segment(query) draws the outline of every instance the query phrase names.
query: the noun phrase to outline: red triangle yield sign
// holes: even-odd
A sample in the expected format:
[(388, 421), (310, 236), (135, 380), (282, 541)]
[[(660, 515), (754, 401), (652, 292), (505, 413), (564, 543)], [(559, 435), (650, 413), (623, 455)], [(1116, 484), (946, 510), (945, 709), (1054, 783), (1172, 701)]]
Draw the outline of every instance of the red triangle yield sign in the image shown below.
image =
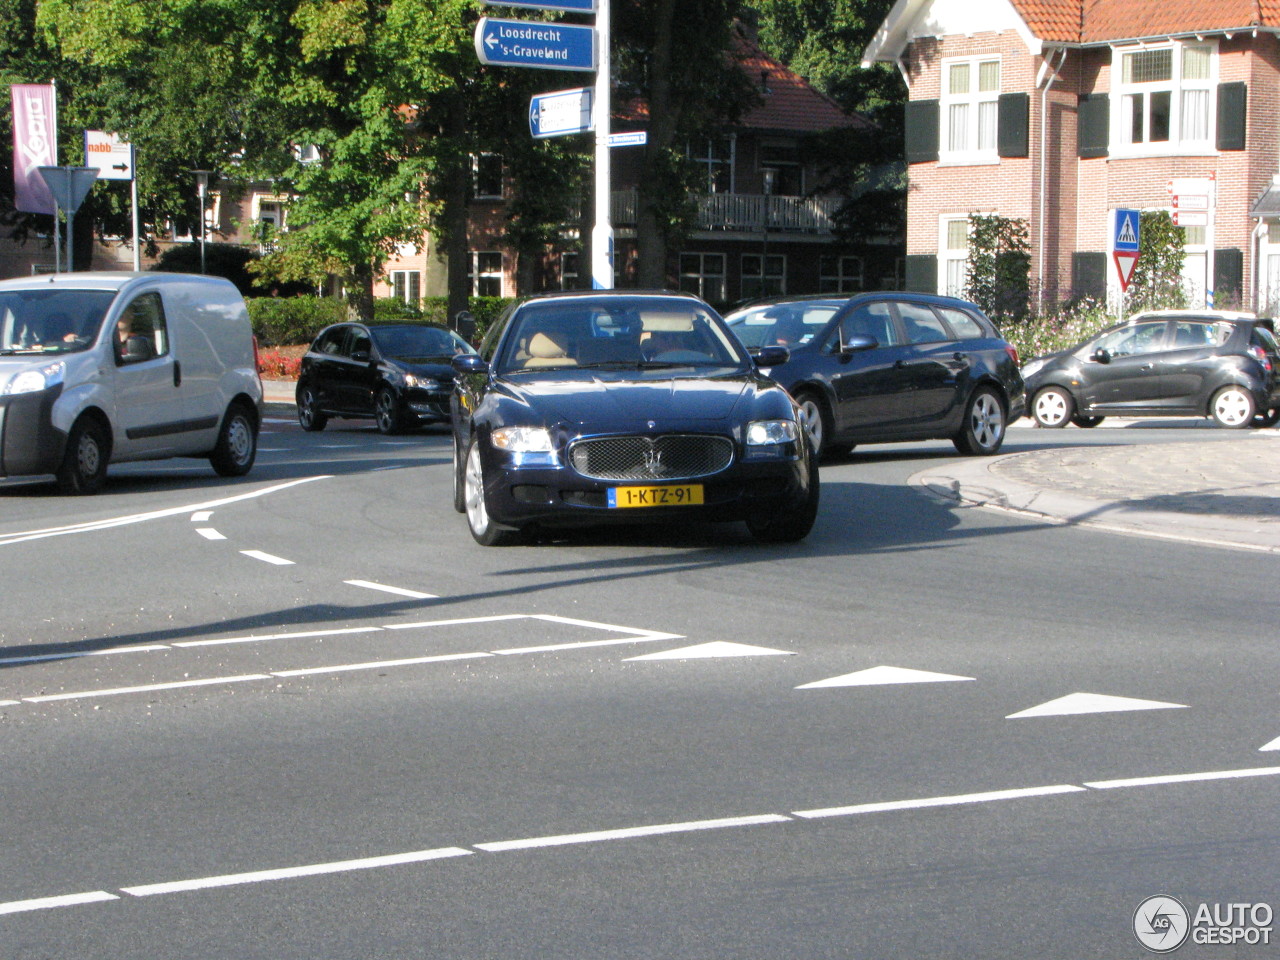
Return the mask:
[(1127, 290), (1128, 286), (1139, 256), (1136, 251), (1113, 251), (1113, 257), (1117, 270), (1122, 290)]

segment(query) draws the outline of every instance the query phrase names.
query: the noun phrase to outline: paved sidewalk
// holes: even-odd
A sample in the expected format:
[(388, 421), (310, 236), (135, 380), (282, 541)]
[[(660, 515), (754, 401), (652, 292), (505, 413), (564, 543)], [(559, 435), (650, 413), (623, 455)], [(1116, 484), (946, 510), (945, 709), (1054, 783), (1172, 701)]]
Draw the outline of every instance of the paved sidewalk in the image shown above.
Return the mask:
[(1280, 430), (1253, 430), (1227, 440), (1066, 447), (958, 461), (917, 473), (911, 481), (949, 499), (1033, 515), (1050, 521), (1094, 526), (1119, 532), (1280, 553)]

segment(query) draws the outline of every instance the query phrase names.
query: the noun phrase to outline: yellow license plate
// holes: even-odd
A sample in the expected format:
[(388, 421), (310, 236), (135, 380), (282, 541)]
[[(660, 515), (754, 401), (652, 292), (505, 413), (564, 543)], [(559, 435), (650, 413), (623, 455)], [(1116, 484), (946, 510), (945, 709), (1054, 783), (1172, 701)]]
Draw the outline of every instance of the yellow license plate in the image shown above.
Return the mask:
[(608, 507), (613, 508), (631, 508), (700, 505), (704, 503), (702, 484), (685, 485), (635, 486), (611, 488), (608, 491)]

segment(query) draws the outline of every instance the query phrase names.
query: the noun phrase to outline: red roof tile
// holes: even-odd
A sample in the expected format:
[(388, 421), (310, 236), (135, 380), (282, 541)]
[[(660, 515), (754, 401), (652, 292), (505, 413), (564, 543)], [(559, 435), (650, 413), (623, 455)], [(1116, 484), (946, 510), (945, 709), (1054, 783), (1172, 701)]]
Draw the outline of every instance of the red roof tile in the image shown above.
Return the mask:
[(1109, 41), (1217, 32), (1256, 27), (1280, 28), (1280, 0), (1115, 0), (1011, 0), (1035, 36), (1051, 43), (1104, 43)]

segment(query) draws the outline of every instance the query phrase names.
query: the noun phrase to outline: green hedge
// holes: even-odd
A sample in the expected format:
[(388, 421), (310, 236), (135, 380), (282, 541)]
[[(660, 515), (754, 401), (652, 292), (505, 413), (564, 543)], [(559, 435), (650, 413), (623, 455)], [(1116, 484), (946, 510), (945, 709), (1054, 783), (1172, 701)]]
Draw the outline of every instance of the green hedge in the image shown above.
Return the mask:
[[(347, 302), (341, 299), (311, 296), (254, 298), (246, 300), (255, 333), (263, 347), (310, 343), (322, 327), (345, 320), (349, 317)], [(374, 321), (405, 321), (447, 326), (447, 298), (424, 298), (416, 305), (390, 298), (375, 300)], [(489, 325), (512, 302), (509, 298), (479, 297), (470, 299), (468, 307), (477, 322), (474, 338), (477, 342)]]

